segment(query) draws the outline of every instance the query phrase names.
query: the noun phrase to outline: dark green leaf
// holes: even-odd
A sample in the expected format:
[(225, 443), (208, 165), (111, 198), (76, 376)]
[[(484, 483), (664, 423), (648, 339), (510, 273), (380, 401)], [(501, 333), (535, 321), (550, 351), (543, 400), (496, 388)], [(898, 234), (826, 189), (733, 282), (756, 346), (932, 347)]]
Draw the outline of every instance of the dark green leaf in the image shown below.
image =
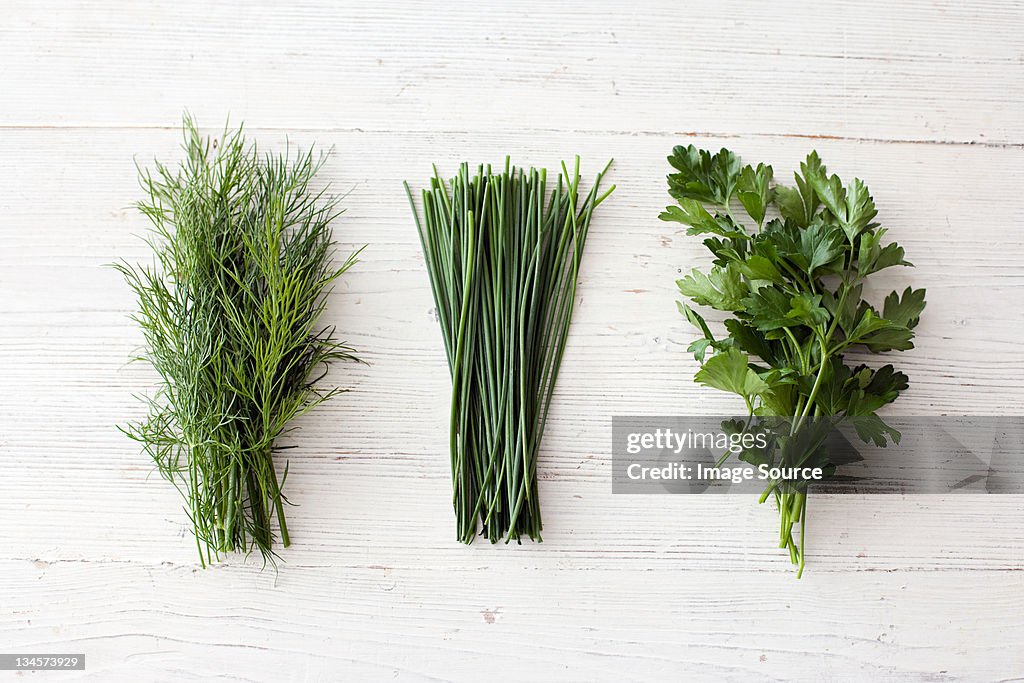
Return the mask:
[(869, 274), (893, 266), (910, 266), (914, 265), (904, 259), (904, 249), (896, 243), (889, 243), (882, 248), (879, 253), (872, 266), (865, 274)]
[(873, 199), (870, 195), (868, 189), (860, 179), (855, 178), (846, 189), (846, 207), (842, 225), (843, 229), (851, 243), (860, 234), (873, 226), (872, 221), (878, 215)]
[(852, 343), (856, 343), (865, 337), (878, 331), (891, 328), (894, 323), (878, 316), (874, 310), (870, 308), (864, 308), (856, 325), (847, 335), (848, 340)]
[(776, 187), (775, 202), (783, 218), (793, 221), (798, 226), (802, 228), (808, 226), (820, 206), (820, 202), (809, 180), (811, 176), (825, 171), (816, 152), (812, 151), (801, 165), (801, 173), (793, 175), (797, 187), (791, 188), (780, 186)]
[[(859, 284), (849, 288), (845, 298), (842, 296), (843, 286), (834, 295), (830, 293), (828, 298), (823, 297), (823, 303), (834, 316), (838, 317), (839, 327), (843, 332), (844, 336), (848, 338), (858, 322), (862, 319), (864, 312), (870, 308), (861, 298), (863, 285)], [(842, 310), (835, 310), (840, 302), (834, 299), (838, 296), (843, 302)]]
[(809, 275), (815, 276), (818, 270), (828, 266), (833, 266), (828, 270), (836, 270), (843, 265), (839, 262), (844, 252), (844, 245), (841, 233), (837, 230), (817, 220), (801, 232), (799, 253), (802, 258), (802, 266)]
[(715, 255), (714, 264), (724, 267), (731, 262), (742, 262), (745, 258), (747, 242), (743, 239), (737, 239), (714, 237), (704, 239), (703, 243), (711, 253)]
[(858, 341), (871, 351), (877, 353), (894, 350), (908, 350), (914, 347), (912, 340), (914, 335), (913, 331), (901, 325), (894, 323), (890, 323), (887, 327), (863, 337)]
[(747, 235), (743, 230), (733, 225), (727, 217), (712, 216), (698, 200), (684, 198), (679, 200), (679, 206), (669, 206), (658, 216), (662, 220), (681, 223), (690, 227), (687, 231), (687, 235), (694, 235), (711, 233), (726, 237), (746, 237)]
[(816, 172), (811, 174), (807, 179), (817, 196), (833, 216), (842, 224), (846, 221), (846, 195), (840, 179), (835, 175), (827, 176), (824, 167), (820, 167)]
[(898, 265), (907, 266), (913, 265), (904, 260), (904, 249), (894, 242), (881, 247), (881, 241), (886, 232), (885, 228), (863, 233), (860, 237), (858, 255), (858, 276), (863, 277), (889, 267)]
[(899, 443), (901, 436), (900, 432), (885, 423), (874, 413), (852, 417), (850, 419), (859, 437), (866, 443), (872, 443), (879, 447), (886, 447), (889, 439), (895, 444)]
[(791, 309), (790, 297), (773, 286), (766, 286), (750, 294), (743, 302), (747, 312), (751, 317), (751, 322), (755, 328), (763, 332), (799, 325), (800, 322), (788, 316)]
[(714, 338), (703, 317), (681, 302), (676, 302), (680, 311), (693, 326), (698, 328), (706, 339), (714, 341)]
[(722, 205), (733, 195), (740, 174), (740, 163), (733, 153), (725, 149), (714, 155), (690, 145), (675, 147), (668, 161), (679, 172), (668, 176), (670, 195), (677, 199), (689, 199)]
[(699, 362), (703, 362), (708, 348), (715, 344), (712, 340), (705, 338), (701, 338), (694, 340), (686, 349), (694, 355), (694, 359)]
[(865, 304), (861, 306), (861, 318), (855, 327), (848, 333), (847, 338), (850, 344), (860, 343), (873, 352), (879, 352), (891, 350), (907, 350), (914, 347), (911, 341), (914, 332), (900, 322), (877, 316), (876, 312)]
[(856, 405), (847, 410), (851, 414), (861, 414), (870, 413), (895, 400), (908, 385), (907, 375), (895, 371), (892, 365), (887, 365), (873, 371), (866, 366), (859, 366), (854, 371), (854, 377), (866, 375), (866, 381), (859, 382)]
[(793, 221), (802, 227), (806, 226), (809, 222), (809, 218), (805, 212), (805, 207), (803, 199), (798, 189), (781, 185), (775, 186), (775, 203), (779, 210), (779, 213), (785, 218)]
[(734, 348), (730, 348), (726, 351), (717, 354), (706, 361), (701, 369), (695, 374), (695, 381), (714, 388), (748, 397), (759, 394), (769, 388), (748, 365), (748, 355)]
[(850, 369), (837, 357), (831, 357), (825, 366), (815, 403), (823, 415), (837, 415), (842, 413), (847, 407), (849, 396), (847, 389), (847, 382), (851, 375)]
[(725, 326), (736, 345), (743, 351), (749, 354), (760, 358), (768, 363), (775, 364), (776, 355), (769, 340), (764, 337), (760, 332), (739, 320), (731, 318), (725, 321)]
[(760, 416), (785, 416), (792, 417), (795, 412), (795, 407), (798, 394), (796, 387), (790, 383), (771, 385), (770, 389), (760, 394), (761, 405), (756, 413)]
[(797, 320), (810, 327), (823, 326), (829, 322), (830, 318), (828, 311), (820, 306), (821, 295), (810, 295), (805, 292), (790, 299), (791, 309), (785, 317)]
[(767, 258), (757, 254), (748, 257), (746, 261), (739, 263), (737, 267), (743, 275), (752, 280), (763, 280), (773, 282), (777, 284), (785, 284), (786, 280), (775, 264)]
[(827, 176), (825, 169), (822, 167), (811, 173), (808, 179), (816, 194), (841, 227), (851, 245), (858, 235), (873, 226), (871, 222), (877, 213), (873, 200), (863, 182), (856, 178), (845, 189), (837, 175)]
[(912, 330), (918, 323), (920, 315), (925, 307), (925, 289), (914, 290), (907, 286), (901, 297), (894, 291), (886, 297), (883, 310), (883, 318), (899, 323)]
[(759, 225), (763, 223), (767, 206), (772, 202), (774, 192), (770, 186), (773, 175), (773, 168), (760, 163), (755, 170), (752, 166), (743, 167), (738, 184), (738, 198), (749, 216)]
[(681, 293), (700, 305), (707, 305), (719, 310), (730, 311), (739, 310), (742, 306), (742, 299), (747, 293), (748, 289), (742, 281), (738, 271), (731, 263), (727, 268), (715, 267), (707, 275), (695, 269), (688, 276), (676, 281)]

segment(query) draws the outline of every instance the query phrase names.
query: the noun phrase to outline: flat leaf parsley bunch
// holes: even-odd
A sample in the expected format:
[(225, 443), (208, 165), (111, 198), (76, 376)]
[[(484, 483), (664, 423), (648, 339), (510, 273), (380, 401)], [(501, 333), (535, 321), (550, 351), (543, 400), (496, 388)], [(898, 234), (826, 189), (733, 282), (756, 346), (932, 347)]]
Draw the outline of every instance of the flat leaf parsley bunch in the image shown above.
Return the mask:
[[(726, 336), (716, 338), (702, 316), (681, 302), (678, 308), (702, 334), (689, 348), (702, 365), (694, 381), (742, 396), (750, 417), (767, 418), (760, 424), (774, 436), (766, 449), (748, 449), (738, 457), (750, 463), (829, 464), (825, 442), (828, 430), (840, 420), (850, 418), (862, 440), (880, 446), (899, 441), (900, 435), (880, 419), (875, 411), (896, 399), (908, 385), (908, 377), (889, 364), (876, 369), (863, 365), (852, 367), (844, 362), (845, 351), (862, 348), (874, 353), (912, 349), (914, 329), (925, 306), (924, 289), (889, 293), (880, 310), (862, 298), (864, 279), (891, 266), (909, 266), (901, 246), (883, 241), (886, 232), (875, 220), (877, 210), (866, 185), (857, 178), (844, 186), (836, 175), (829, 176), (816, 152), (811, 152), (794, 176), (794, 188), (774, 183), (771, 165), (743, 166), (738, 157), (725, 148), (715, 154), (691, 146), (677, 146), (668, 160), (676, 171), (668, 176), (669, 193), (679, 204), (666, 208), (659, 218), (688, 225), (687, 235), (707, 235), (703, 242), (715, 259), (709, 272), (695, 270), (677, 282), (680, 292), (697, 304), (732, 314), (725, 320)], [(806, 481), (769, 483), (760, 500), (774, 494), (781, 514), (780, 544), (803, 573), (807, 502)], [(791, 534), (794, 524), (800, 524), (799, 546)], [(746, 215), (732, 211), (737, 202)], [(734, 428), (752, 429), (749, 421)]]

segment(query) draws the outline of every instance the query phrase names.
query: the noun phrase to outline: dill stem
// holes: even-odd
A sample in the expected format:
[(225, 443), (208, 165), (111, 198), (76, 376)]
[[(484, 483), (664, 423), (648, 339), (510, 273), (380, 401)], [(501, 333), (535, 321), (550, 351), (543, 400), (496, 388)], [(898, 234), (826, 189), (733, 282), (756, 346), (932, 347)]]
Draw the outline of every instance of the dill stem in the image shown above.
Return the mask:
[(272, 446), (267, 446), (261, 456), (264, 460), (268, 471), (271, 484), (271, 488), (270, 492), (273, 499), (274, 506), (277, 517), (278, 525), (281, 535), (281, 539), (283, 547), (289, 547), (291, 542), (287, 527), (286, 519), (284, 509), (284, 502), (283, 497), (276, 473), (272, 456)]
[(224, 527), (227, 534), (233, 535), (234, 531), (236, 506), (238, 468), (235, 459), (231, 458), (229, 469), (229, 474), (226, 494), (227, 502), (227, 507), (224, 519)]

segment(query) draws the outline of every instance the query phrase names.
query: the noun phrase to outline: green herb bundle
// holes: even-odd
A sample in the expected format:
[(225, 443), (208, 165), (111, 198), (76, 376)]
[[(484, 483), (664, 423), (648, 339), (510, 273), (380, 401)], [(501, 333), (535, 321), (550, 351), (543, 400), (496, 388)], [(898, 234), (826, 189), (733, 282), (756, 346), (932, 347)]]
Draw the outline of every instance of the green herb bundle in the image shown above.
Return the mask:
[[(689, 347), (702, 366), (695, 376), (696, 382), (742, 396), (751, 417), (776, 418), (731, 425), (734, 430), (764, 429), (771, 437), (766, 448), (745, 450), (739, 457), (752, 464), (815, 465), (834, 470), (827, 451), (828, 432), (842, 420), (850, 420), (861, 440), (880, 446), (899, 441), (900, 434), (882, 421), (875, 411), (896, 399), (908, 385), (908, 377), (889, 364), (875, 369), (865, 365), (847, 366), (843, 354), (861, 349), (876, 353), (913, 348), (914, 329), (925, 306), (924, 289), (890, 293), (879, 310), (861, 297), (866, 277), (891, 266), (909, 266), (901, 246), (883, 241), (887, 231), (874, 221), (878, 211), (866, 186), (858, 178), (844, 186), (838, 176), (830, 175), (814, 151), (795, 174), (795, 188), (774, 183), (771, 165), (745, 166), (726, 148), (714, 154), (692, 147), (676, 147), (668, 160), (677, 172), (668, 176), (669, 193), (679, 204), (667, 207), (659, 218), (687, 225), (689, 235), (710, 235), (703, 242), (713, 256), (713, 267), (706, 273), (696, 270), (677, 282), (680, 292), (696, 303), (728, 313), (725, 336), (716, 339), (703, 317), (682, 303), (679, 309), (703, 335)], [(763, 491), (761, 503), (773, 494), (781, 514), (779, 546), (786, 549), (802, 574), (807, 510), (807, 481), (774, 481)], [(793, 539), (793, 526), (800, 524), (800, 544)], [(732, 210), (737, 202), (746, 215), (741, 218)]]
[(140, 170), (140, 182), (147, 196), (137, 207), (151, 222), (150, 244), (155, 256), (152, 266), (116, 265), (137, 296), (139, 312), (132, 317), (143, 329), (146, 349), (142, 357), (161, 375), (159, 389), (148, 400), (148, 418), (122, 429), (141, 444), (164, 476), (175, 484), (185, 499), (203, 566), (223, 552), (259, 550), (265, 560), (274, 558), (275, 519), (284, 546), (289, 544), (283, 488), (288, 467), (279, 476), (274, 460), (276, 439), (291, 430), (290, 421), (338, 392), (315, 387), (333, 359), (354, 359), (351, 349), (333, 339), (333, 330), (318, 323), (333, 282), (355, 263), (355, 253), (337, 268), (331, 265), (334, 251), (330, 223), (339, 213), (336, 201), (311, 185), (323, 158), (315, 159), (312, 151), (265, 157), (237, 131), (226, 131), (219, 142), (202, 137), (189, 117), (184, 118), (184, 162), (176, 169), (157, 163), (155, 173)]
[(580, 262), (593, 211), (615, 188), (598, 195), (603, 170), (584, 199), (579, 197), (579, 157), (571, 175), (565, 167), (549, 191), (545, 170), (511, 168), (507, 159), (502, 173), (481, 165), (471, 177), (468, 164), (462, 164), (458, 175), (446, 184), (437, 173), (422, 194), (422, 221), (407, 183), (406, 187), (420, 236), (451, 373), (450, 452), (458, 540), (470, 544), (479, 531), (491, 541), (520, 539), (521, 534), (540, 542), (542, 525), (537, 488), (537, 458), (572, 314)]

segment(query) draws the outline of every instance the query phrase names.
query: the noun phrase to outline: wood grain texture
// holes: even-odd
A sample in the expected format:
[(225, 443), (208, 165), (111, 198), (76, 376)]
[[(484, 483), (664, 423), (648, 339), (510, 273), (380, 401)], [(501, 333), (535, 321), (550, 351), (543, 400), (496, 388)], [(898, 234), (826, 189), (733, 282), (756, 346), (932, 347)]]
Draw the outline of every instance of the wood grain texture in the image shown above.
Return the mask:
[[(892, 359), (911, 376), (912, 388), (892, 409), (900, 414), (1019, 414), (1023, 396), (1024, 200), (1018, 186), (1024, 174), (1024, 10), (1018, 3), (696, 3), (681, 9), (674, 3), (475, 3), (446, 8), (405, 0), (387, 5), (259, 2), (211, 7), (194, 3), (4, 3), (0, 29), (0, 511), (0, 651), (87, 651), (89, 676), (97, 679), (396, 680), (552, 679), (821, 680), (1006, 680), (1023, 678), (1024, 509), (1019, 496), (821, 496), (812, 500), (808, 569), (800, 583), (772, 542), (777, 515), (746, 497), (612, 496), (610, 477), (611, 415), (721, 413), (737, 405), (692, 383), (691, 331), (675, 312), (673, 279), (706, 261), (700, 242), (656, 218), (666, 201), (664, 157), (673, 144), (725, 145), (787, 177), (812, 146), (839, 175), (867, 179), (885, 223), (917, 268), (887, 271), (870, 288), (873, 297), (912, 283), (930, 294), (916, 349)], [(326, 315), (369, 363), (335, 367), (328, 380), (351, 389), (303, 420), (290, 452), (291, 547), (277, 576), (237, 557), (203, 573), (177, 496), (114, 425), (142, 414), (132, 395), (153, 385), (153, 372), (126, 362), (142, 338), (128, 320), (134, 301), (108, 262), (147, 259), (133, 162), (177, 157), (181, 109), (187, 106), (214, 133), (230, 112), (266, 148), (312, 144), (333, 149), (321, 178), (347, 197), (335, 233), (344, 252), (369, 243), (360, 264), (339, 284)], [(541, 545), (461, 547), (454, 542), (446, 448), (448, 378), (423, 261), (400, 181), (425, 182), (432, 162), (449, 171), (462, 159), (500, 162), (508, 152), (519, 162), (549, 166), (579, 152), (589, 176), (613, 156), (616, 193), (595, 218), (580, 280), (579, 300), (540, 463), (546, 541)]]
[(627, 6), (601, 2), (464, 3), (443, 10), (430, 2), (364, 3), (305, 2), (285, 3), (263, 0), (247, 4), (66, 2), (59, 6), (17, 1), (4, 21), (0, 53), (5, 64), (6, 100), (0, 123), (11, 125), (167, 126), (187, 103), (198, 114), (222, 118), (227, 111), (254, 123), (287, 129), (450, 130), (540, 129), (544, 130), (693, 131), (776, 136), (787, 134), (1005, 144), (1024, 143), (1021, 16), (1017, 2), (881, 2), (819, 3), (647, 2)]
[(90, 675), (103, 680), (122, 679), (125, 670), (146, 671), (153, 680), (189, 680), (198, 669), (212, 677), (307, 680), (359, 680), (478, 680), (483, 670), (489, 680), (649, 680), (746, 681), (755, 680), (1000, 680), (1019, 664), (1019, 630), (1007, 630), (1024, 608), (1019, 572), (974, 572), (960, 575), (954, 592), (945, 573), (856, 573), (837, 581), (830, 575), (812, 575), (798, 583), (782, 573), (724, 583), (721, 572), (631, 569), (591, 572), (556, 568), (540, 573), (507, 561), (489, 570), (448, 570), (443, 592), (434, 568), (292, 566), (278, 576), (236, 567), (203, 571), (188, 567), (109, 562), (0, 562), (0, 576), (18, 596), (6, 605), (13, 615), (0, 626), (0, 637), (32, 650), (62, 643), (67, 650), (86, 651)]

